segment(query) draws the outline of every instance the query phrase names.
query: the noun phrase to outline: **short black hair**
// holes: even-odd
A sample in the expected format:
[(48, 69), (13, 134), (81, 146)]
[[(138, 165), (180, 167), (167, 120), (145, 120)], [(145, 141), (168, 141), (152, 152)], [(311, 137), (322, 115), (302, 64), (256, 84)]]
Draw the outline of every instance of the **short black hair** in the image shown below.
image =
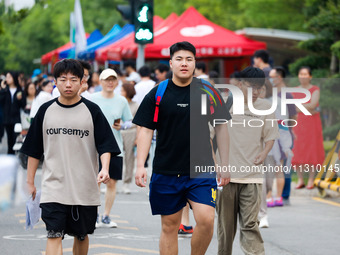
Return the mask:
[(145, 65), (141, 67), (138, 71), (138, 73), (139, 73), (141, 77), (150, 77), (151, 75), (151, 71), (149, 67)]
[(298, 74), (302, 69), (306, 69), (308, 72), (310, 76), (312, 76), (312, 72), (310, 67), (308, 66), (301, 66), (299, 69)]
[(112, 69), (116, 72), (118, 76), (123, 76), (123, 74), (119, 67), (115, 66), (113, 66)]
[(70, 73), (80, 78), (81, 79), (83, 79), (84, 73), (84, 69), (80, 63), (80, 62), (74, 59), (63, 59), (55, 64), (53, 74), (56, 80), (58, 78), (63, 74), (65, 74)]
[(52, 82), (48, 80), (46, 81), (45, 81), (41, 84), (41, 88), (46, 86), (50, 83)]
[(269, 61), (269, 53), (265, 50), (259, 50), (254, 53), (254, 58), (261, 58), (264, 63), (268, 63)]
[(255, 67), (249, 66), (240, 72), (240, 80), (243, 80), (250, 83), (253, 86), (263, 86), (265, 83), (265, 73), (260, 69)]
[(159, 72), (164, 73), (162, 72), (167, 72), (171, 69), (170, 68), (168, 65), (160, 63), (155, 69), (155, 70), (159, 70)]
[(229, 77), (229, 78), (240, 79), (241, 78), (240, 73), (241, 72), (236, 71), (232, 73), (231, 73)]
[(89, 62), (81, 60), (78, 60), (80, 64), (81, 64), (83, 68), (89, 70), (87, 71), (91, 71), (91, 66)]
[(206, 71), (206, 64), (203, 62), (197, 62), (196, 65), (196, 69), (202, 70), (204, 74)]
[(176, 53), (177, 51), (184, 50), (189, 51), (193, 53), (194, 57), (196, 57), (196, 48), (190, 43), (186, 41), (182, 41), (184, 42), (178, 42), (170, 46), (170, 58), (172, 58), (175, 52)]
[(136, 70), (136, 66), (135, 61), (131, 60), (128, 60), (124, 62), (124, 68), (131, 67), (135, 70)]
[(212, 79), (213, 78), (219, 78), (219, 75), (217, 71), (213, 70), (211, 71), (209, 71), (208, 76), (210, 76), (208, 77)]
[(286, 77), (286, 73), (285, 69), (281, 66), (276, 66), (278, 67), (274, 67), (275, 71), (279, 74), (277, 75), (280, 75), (281, 78), (285, 78)]

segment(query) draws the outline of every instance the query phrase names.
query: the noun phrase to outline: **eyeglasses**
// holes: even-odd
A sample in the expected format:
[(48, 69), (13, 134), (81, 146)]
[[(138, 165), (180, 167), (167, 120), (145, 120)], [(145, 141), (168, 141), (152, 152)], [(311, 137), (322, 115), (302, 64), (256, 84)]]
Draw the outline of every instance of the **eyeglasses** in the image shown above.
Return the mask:
[(90, 76), (91, 75), (84, 75), (83, 78), (84, 79), (87, 81), (89, 80)]
[(252, 90), (257, 92), (261, 92), (264, 88), (263, 86), (259, 87), (251, 86), (246, 85), (244, 82), (242, 84), (246, 87), (248, 88), (252, 88)]

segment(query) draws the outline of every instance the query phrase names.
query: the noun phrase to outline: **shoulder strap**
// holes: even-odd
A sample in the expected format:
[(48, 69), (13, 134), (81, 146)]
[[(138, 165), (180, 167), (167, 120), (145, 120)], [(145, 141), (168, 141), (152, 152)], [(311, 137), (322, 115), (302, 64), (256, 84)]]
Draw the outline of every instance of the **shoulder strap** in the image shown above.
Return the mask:
[(166, 89), (168, 84), (168, 79), (162, 81), (158, 86), (155, 96), (156, 104), (154, 116), (154, 122), (158, 122), (159, 106)]

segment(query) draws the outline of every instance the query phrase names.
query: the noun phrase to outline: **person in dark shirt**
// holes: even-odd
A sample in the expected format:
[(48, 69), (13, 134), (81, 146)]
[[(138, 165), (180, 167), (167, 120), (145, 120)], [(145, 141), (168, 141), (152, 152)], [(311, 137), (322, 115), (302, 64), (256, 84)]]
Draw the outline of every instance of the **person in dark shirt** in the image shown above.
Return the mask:
[(6, 131), (7, 136), (8, 154), (14, 154), (13, 146), (15, 145), (16, 135), (14, 131), (14, 127), (16, 123), (21, 123), (20, 110), (25, 108), (26, 104), (26, 98), (19, 83), (18, 76), (18, 72), (11, 71), (6, 74), (6, 79), (1, 82), (0, 91), (0, 108), (2, 108), (3, 118), (3, 124)]
[[(223, 100), (214, 106), (209, 115), (202, 115), (200, 111), (201, 107), (201, 97), (204, 86), (202, 80), (193, 77), (195, 66), (195, 58), (196, 50), (194, 46), (188, 42), (178, 42), (170, 47), (170, 66), (173, 72), (172, 79), (169, 79), (166, 89), (159, 106), (158, 118), (155, 122), (156, 94), (158, 87), (153, 88), (144, 98), (132, 122), (141, 127), (137, 136), (137, 169), (135, 177), (136, 185), (142, 187), (146, 186), (147, 175), (144, 165), (151, 143), (154, 130), (157, 130), (155, 157), (153, 163), (153, 171), (150, 183), (150, 191), (149, 196), (151, 208), (153, 215), (161, 214), (161, 222), (162, 228), (160, 240), (160, 254), (178, 254), (178, 231), (181, 221), (182, 211), (188, 201), (195, 216), (196, 226), (192, 236), (191, 249), (192, 254), (205, 254), (213, 235), (214, 223), (216, 190), (217, 186), (215, 174), (204, 175), (194, 172), (195, 165), (214, 165), (211, 148), (208, 122), (214, 119), (230, 119), (230, 115), (225, 106)], [(217, 125), (215, 129), (217, 137), (222, 164), (228, 165), (228, 149), (229, 139), (226, 125)], [(217, 178), (220, 186), (226, 185), (229, 181), (228, 174), (217, 173)]]

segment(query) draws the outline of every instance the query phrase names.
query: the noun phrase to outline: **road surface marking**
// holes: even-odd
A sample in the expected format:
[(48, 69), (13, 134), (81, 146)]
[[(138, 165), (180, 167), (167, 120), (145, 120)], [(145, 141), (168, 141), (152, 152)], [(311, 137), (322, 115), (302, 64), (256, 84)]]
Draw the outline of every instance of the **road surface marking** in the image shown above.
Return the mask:
[[(154, 254), (159, 254), (159, 252), (155, 250), (143, 249), (134, 248), (130, 247), (119, 246), (100, 244), (91, 244), (93, 245), (89, 245), (89, 251), (90, 249), (99, 248), (109, 248), (119, 250), (133, 251), (136, 252)], [(102, 253), (100, 254), (97, 255), (120, 255), (122, 254), (110, 253)], [(63, 248), (63, 253), (68, 252), (72, 252), (72, 248), (65, 248), (64, 250)], [(43, 255), (46, 255), (46, 252), (44, 251), (40, 253)]]
[(318, 197), (312, 197), (313, 200), (317, 201), (331, 205), (335, 206), (340, 207), (340, 203), (335, 202), (326, 200)]
[(124, 227), (118, 226), (119, 229), (123, 229), (132, 230), (138, 230), (136, 231), (140, 230), (136, 227)]

